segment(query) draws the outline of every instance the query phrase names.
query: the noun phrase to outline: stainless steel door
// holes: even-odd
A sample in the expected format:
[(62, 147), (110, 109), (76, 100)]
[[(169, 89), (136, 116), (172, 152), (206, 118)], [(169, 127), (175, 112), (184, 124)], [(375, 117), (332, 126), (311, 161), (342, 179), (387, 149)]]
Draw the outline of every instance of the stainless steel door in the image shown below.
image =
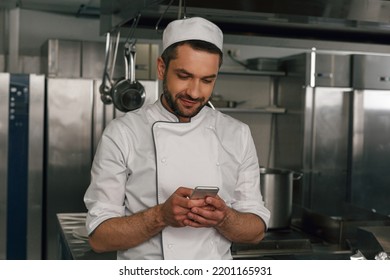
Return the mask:
[(30, 80), (29, 121), (29, 131), (28, 172), (28, 200), (27, 229), (28, 233), (27, 254), (28, 259), (42, 259), (42, 246), (43, 242), (42, 237), (42, 220), (43, 202), (42, 198), (44, 177), (43, 173), (44, 151), (44, 109), (45, 91), (44, 93), (45, 77), (42, 75), (32, 75), (29, 76)]
[(329, 215), (338, 215), (342, 210), (343, 205), (347, 198), (348, 160), (350, 98), (352, 94), (352, 90), (347, 88), (318, 88), (308, 88), (306, 94), (311, 96), (312, 103), (306, 105), (305, 126), (306, 135), (304, 145), (304, 167), (305, 175), (303, 176), (306, 202), (311, 209)]
[(368, 209), (374, 209), (378, 212), (386, 215), (390, 215), (390, 174), (389, 170), (390, 162), (390, 90), (355, 90), (354, 95), (353, 132), (352, 159), (351, 180), (351, 202), (361, 207)]
[(281, 94), (279, 98), (282, 106), (287, 108), (287, 114), (277, 116), (276, 123), (275, 146), (275, 166), (303, 172), (303, 176), (299, 184), (294, 185), (294, 198), (293, 202), (320, 212), (332, 215), (336, 215), (342, 209), (342, 205), (347, 196), (348, 141), (349, 129), (349, 116), (351, 89), (347, 88), (315, 87), (307, 87), (302, 89), (294, 79), (285, 78), (280, 86)]
[(49, 259), (54, 259), (58, 258), (57, 243), (57, 223), (56, 214), (68, 212), (86, 212), (83, 200), (84, 193), (89, 184), (93, 149), (93, 109), (94, 81), (85, 79), (63, 79), (57, 78), (47, 80), (47, 139), (46, 188), (45, 195), (46, 211), (45, 215), (46, 235), (46, 244), (45, 257)]
[[(100, 99), (99, 87), (101, 82), (97, 80), (87, 79), (73, 79), (51, 78), (47, 80), (47, 114), (46, 179), (45, 202), (46, 206), (45, 221), (45, 237), (46, 243), (45, 258), (54, 259), (60, 257), (57, 248), (57, 223), (56, 214), (70, 212), (86, 212), (83, 200), (84, 193), (90, 182), (90, 170), (95, 151), (105, 126), (114, 118), (124, 113), (115, 109), (113, 105), (104, 105)], [(146, 97), (145, 104), (154, 102), (158, 97), (157, 81), (142, 81), (146, 91)]]

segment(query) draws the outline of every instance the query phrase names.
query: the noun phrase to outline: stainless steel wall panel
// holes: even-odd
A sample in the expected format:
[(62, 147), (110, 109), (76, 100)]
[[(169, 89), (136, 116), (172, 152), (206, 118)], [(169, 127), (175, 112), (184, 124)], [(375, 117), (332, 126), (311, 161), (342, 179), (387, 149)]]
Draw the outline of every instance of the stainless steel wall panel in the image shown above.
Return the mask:
[(159, 45), (157, 44), (151, 44), (150, 47), (150, 55), (149, 60), (150, 58), (149, 76), (148, 80), (157, 80), (157, 60), (160, 55)]
[(8, 107), (9, 101), (9, 91), (10, 75), (6, 73), (0, 73), (0, 259), (6, 259), (6, 246), (7, 238), (6, 234), (7, 230), (7, 190), (8, 158), (8, 119), (9, 111)]
[(148, 104), (153, 104), (159, 97), (158, 87), (158, 83), (157, 81), (141, 80), (140, 82), (144, 87), (146, 96), (145, 99), (145, 105)]
[(71, 78), (77, 78), (81, 77), (81, 42), (79, 41), (66, 40), (50, 39), (43, 45), (41, 49), (42, 55), (42, 63), (41, 65), (42, 73), (47, 75), (48, 77)]
[(5, 71), (5, 56), (2, 54), (0, 54), (0, 73), (4, 71)]
[(302, 80), (294, 77), (286, 77), (279, 80), (277, 99), (277, 105), (287, 109), (287, 113), (274, 116), (276, 118), (275, 125), (275, 138), (273, 139), (274, 151), (274, 168), (284, 168), (298, 171), (302, 170), (303, 141), (304, 121), (304, 108), (306, 100), (305, 90), (302, 86)]
[(81, 58), (81, 73), (80, 77), (87, 78), (96, 79), (100, 79), (103, 77), (105, 57), (105, 44), (97, 42), (87, 42), (83, 41), (81, 44), (81, 51), (82, 49)]
[(157, 80), (156, 71), (156, 64), (158, 56), (158, 45), (154, 44), (137, 44), (136, 47), (136, 78), (139, 80)]
[(42, 198), (43, 190), (43, 177), (44, 123), (44, 104), (45, 94), (44, 90), (45, 82), (45, 77), (42, 75), (30, 75), (29, 125), (28, 178), (28, 202), (27, 225), (28, 240), (27, 245), (27, 259), (42, 259), (42, 220), (43, 202)]
[(58, 256), (56, 239), (57, 233), (56, 214), (67, 212), (82, 212), (86, 211), (83, 201), (83, 197), (90, 180), (90, 170), (92, 159), (92, 129), (93, 105), (93, 81), (84, 79), (47, 79), (47, 129), (46, 204), (46, 258), (55, 260)]
[[(103, 75), (105, 59), (105, 43), (98, 42), (49, 39), (41, 48), (42, 57), (41, 68), (41, 72), (52, 78), (78, 78), (101, 79)], [(158, 54), (158, 44), (136, 44), (136, 79), (141, 80), (156, 80), (156, 65)], [(116, 80), (125, 77), (124, 43), (119, 44), (113, 73), (111, 79)]]

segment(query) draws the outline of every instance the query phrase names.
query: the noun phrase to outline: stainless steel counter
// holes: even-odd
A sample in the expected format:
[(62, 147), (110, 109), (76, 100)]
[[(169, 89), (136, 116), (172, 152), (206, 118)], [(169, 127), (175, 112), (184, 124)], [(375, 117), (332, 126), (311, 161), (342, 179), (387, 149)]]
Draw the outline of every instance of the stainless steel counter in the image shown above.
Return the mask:
[(85, 226), (86, 213), (59, 213), (57, 217), (59, 225), (59, 231), (58, 235), (59, 249), (60, 259), (69, 260), (111, 260), (116, 259), (116, 252), (104, 253), (95, 253), (91, 248), (87, 240)]
[[(86, 213), (61, 213), (57, 215), (59, 226), (59, 249), (60, 259), (87, 260), (105, 260), (116, 259), (116, 252), (106, 253), (97, 253), (93, 252), (87, 240), (87, 234), (85, 228)], [(237, 244), (232, 244), (232, 254), (234, 259), (260, 259), (266, 257), (278, 255), (279, 256), (283, 255), (310, 254), (312, 253), (310, 241), (298, 233), (287, 229), (286, 231), (268, 232), (264, 240), (257, 245)]]
[[(341, 247), (337, 244), (327, 242), (320, 238), (304, 232), (294, 227), (281, 230), (271, 230), (267, 232), (263, 241), (256, 245), (240, 244), (233, 243), (232, 248), (233, 259), (255, 259), (314, 260), (321, 260), (325, 259), (332, 260), (337, 260), (341, 259), (348, 260), (354, 253), (353, 249)], [(59, 234), (60, 259), (87, 260), (109, 260), (116, 259), (116, 252), (104, 253), (97, 253), (93, 252), (87, 240), (85, 226), (86, 213), (62, 213), (57, 215), (59, 226)]]

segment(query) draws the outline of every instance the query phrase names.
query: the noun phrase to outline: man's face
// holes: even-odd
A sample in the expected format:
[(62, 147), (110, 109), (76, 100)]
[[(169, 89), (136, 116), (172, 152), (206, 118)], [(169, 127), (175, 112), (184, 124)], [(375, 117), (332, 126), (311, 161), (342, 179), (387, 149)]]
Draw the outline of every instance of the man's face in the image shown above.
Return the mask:
[(160, 57), (158, 61), (158, 78), (163, 81), (163, 89), (164, 93), (162, 101), (164, 106), (178, 117), (180, 122), (187, 122), (201, 110), (206, 104), (210, 98), (215, 84), (219, 68), (219, 55), (193, 49), (188, 45), (183, 45), (178, 47), (177, 52), (177, 58), (170, 61), (169, 68), (166, 68), (164, 63)]

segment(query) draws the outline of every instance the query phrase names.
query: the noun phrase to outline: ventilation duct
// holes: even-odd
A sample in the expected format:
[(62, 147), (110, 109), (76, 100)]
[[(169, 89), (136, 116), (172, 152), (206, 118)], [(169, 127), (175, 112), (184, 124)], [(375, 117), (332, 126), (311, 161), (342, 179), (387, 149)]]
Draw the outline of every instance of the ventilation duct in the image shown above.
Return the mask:
[(210, 19), (219, 25), (226, 34), (254, 35), (309, 39), (321, 39), (341, 41), (381, 43), (388, 43), (390, 35), (390, 1), (362, 0), (276, 0), (272, 1), (260, 0), (245, 0), (237, 1), (215, 0), (189, 0), (185, 1), (173, 0), (170, 7), (170, 0), (101, 0), (101, 33), (103, 34), (109, 31), (130, 26), (133, 18), (140, 12), (142, 16), (138, 27), (154, 30), (162, 14), (164, 14), (159, 24), (162, 30), (168, 22), (184, 15), (184, 10), (187, 17), (200, 16)]

